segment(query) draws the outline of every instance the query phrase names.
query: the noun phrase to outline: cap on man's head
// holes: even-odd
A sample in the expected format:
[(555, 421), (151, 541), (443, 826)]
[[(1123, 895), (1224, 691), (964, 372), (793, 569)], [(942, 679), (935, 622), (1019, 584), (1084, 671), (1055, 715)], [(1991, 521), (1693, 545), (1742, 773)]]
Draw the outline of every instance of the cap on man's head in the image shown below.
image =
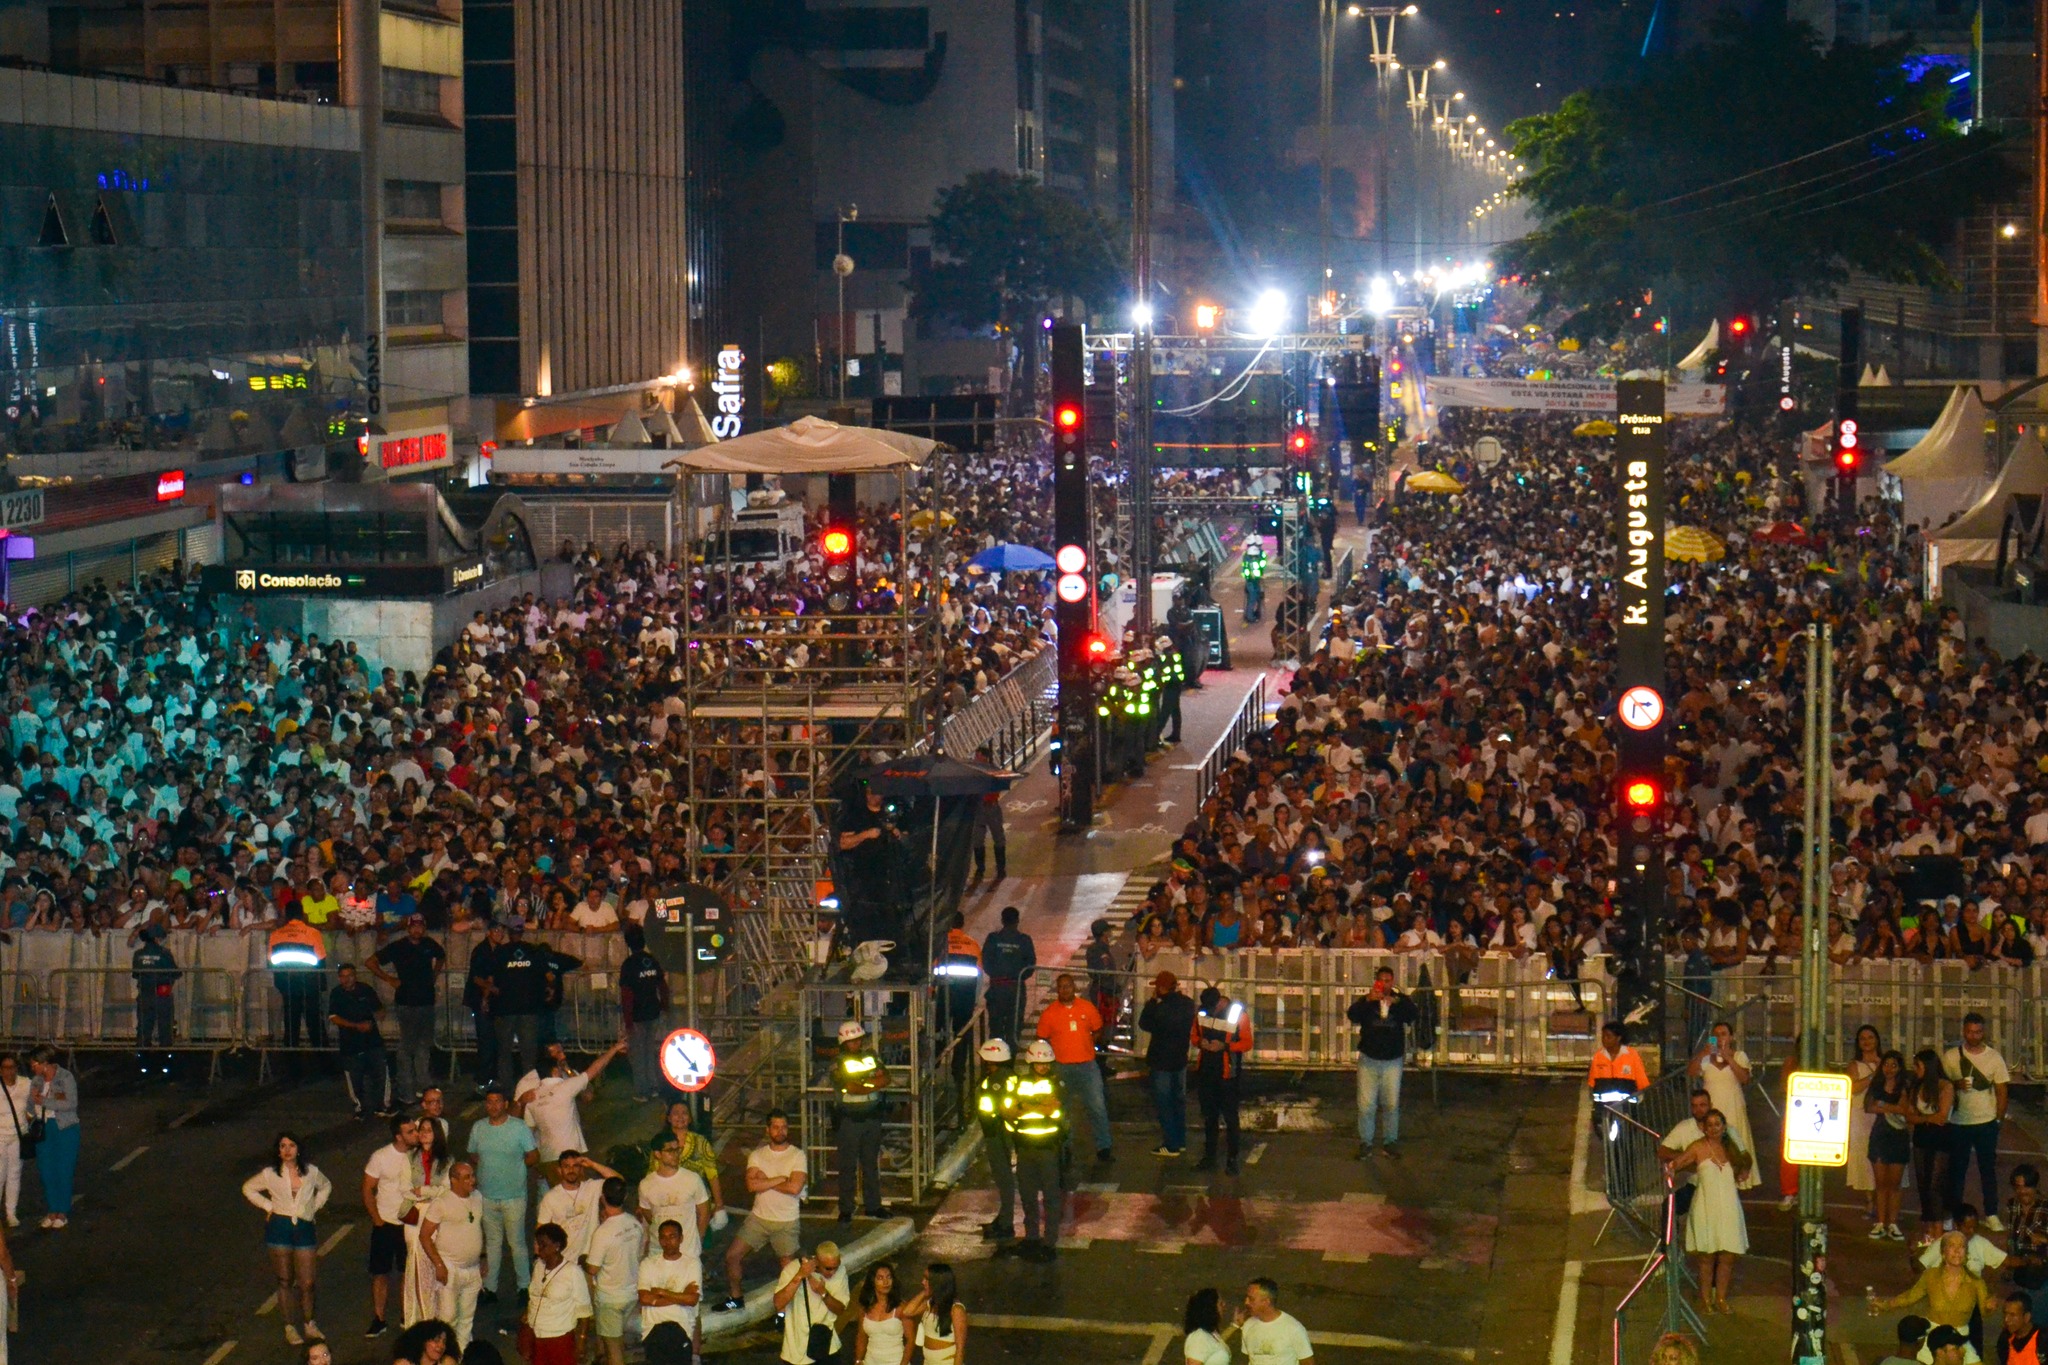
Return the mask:
[(1933, 1327), (1926, 1336), (1925, 1343), (1930, 1352), (1950, 1347), (1962, 1348), (1969, 1340), (1962, 1331), (1950, 1325), (1942, 1324)]
[(1178, 982), (1177, 976), (1172, 971), (1162, 970), (1155, 977), (1154, 984), (1156, 989), (1163, 991), (1171, 991), (1177, 988)]

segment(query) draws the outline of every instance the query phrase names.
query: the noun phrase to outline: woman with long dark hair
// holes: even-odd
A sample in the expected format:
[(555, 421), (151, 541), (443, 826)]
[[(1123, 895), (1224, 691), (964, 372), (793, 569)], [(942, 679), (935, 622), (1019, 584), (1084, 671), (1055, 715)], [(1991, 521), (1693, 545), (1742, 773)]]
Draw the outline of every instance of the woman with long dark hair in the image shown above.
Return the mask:
[(314, 1318), (318, 1239), (315, 1218), (332, 1193), (331, 1181), (310, 1162), (305, 1145), (293, 1132), (280, 1132), (274, 1140), (272, 1160), (246, 1181), (241, 1189), (246, 1200), (266, 1216), (264, 1240), (277, 1280), (277, 1300), (287, 1343), (296, 1346), (323, 1336)]
[(1184, 1310), (1183, 1325), (1185, 1335), (1183, 1354), (1185, 1365), (1230, 1365), (1231, 1353), (1223, 1338), (1227, 1335), (1219, 1290), (1205, 1286), (1191, 1295)]
[(1868, 1153), (1874, 1177), (1874, 1211), (1870, 1237), (1904, 1241), (1898, 1220), (1902, 1198), (1902, 1180), (1913, 1155), (1906, 1061), (1897, 1049), (1883, 1052), (1877, 1068), (1864, 1093), (1863, 1108), (1873, 1119), (1868, 1142)]
[(1940, 1235), (1942, 1219), (1941, 1182), (1945, 1180), (1950, 1143), (1948, 1125), (1954, 1102), (1954, 1087), (1946, 1076), (1938, 1052), (1928, 1047), (1915, 1054), (1912, 1060), (1912, 1079), (1908, 1087), (1907, 1117), (1912, 1129), (1915, 1180), (1919, 1183), (1922, 1227), (1916, 1248), (1930, 1244)]
[(860, 1311), (854, 1357), (855, 1365), (905, 1365), (909, 1355), (908, 1325), (905, 1321), (894, 1268), (887, 1261), (870, 1268), (858, 1291), (857, 1304)]
[(906, 1320), (917, 1320), (916, 1343), (921, 1353), (922, 1365), (964, 1365), (964, 1350), (969, 1324), (968, 1311), (958, 1301), (955, 1275), (949, 1264), (934, 1262), (927, 1267), (919, 1294), (901, 1310)]
[(1855, 1032), (1853, 1056), (1848, 1068), (1852, 1084), (1852, 1105), (1846, 1178), (1849, 1189), (1866, 1193), (1866, 1207), (1872, 1217), (1876, 1217), (1874, 1172), (1869, 1154), (1869, 1140), (1877, 1116), (1863, 1104), (1863, 1099), (1876, 1072), (1883, 1052), (1880, 1033), (1873, 1025), (1863, 1024)]

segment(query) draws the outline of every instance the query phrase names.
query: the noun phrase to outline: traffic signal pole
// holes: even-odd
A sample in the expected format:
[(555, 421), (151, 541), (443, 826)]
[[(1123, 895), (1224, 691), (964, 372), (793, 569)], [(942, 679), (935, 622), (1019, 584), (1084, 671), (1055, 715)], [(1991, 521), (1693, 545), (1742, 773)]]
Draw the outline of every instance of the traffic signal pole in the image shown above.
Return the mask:
[[(1801, 861), (1802, 915), (1800, 978), (1800, 1070), (1820, 1072), (1826, 1061), (1830, 963), (1826, 925), (1831, 904), (1831, 874), (1833, 654), (1831, 625), (1809, 626), (1805, 632), (1806, 692), (1802, 750), (1804, 799)], [(1799, 1234), (1793, 1265), (1792, 1308), (1793, 1360), (1826, 1360), (1827, 1301), (1825, 1272), (1828, 1240), (1822, 1167), (1808, 1165), (1800, 1167), (1798, 1194)]]
[(1094, 681), (1090, 646), (1095, 640), (1095, 588), (1098, 581), (1090, 499), (1082, 327), (1062, 324), (1051, 333), (1051, 375), (1053, 467), (1053, 522), (1056, 576), (1054, 613), (1057, 633), (1059, 817), (1063, 830), (1086, 829), (1092, 822), (1097, 770)]
[(1863, 312), (1859, 306), (1845, 306), (1840, 311), (1840, 339), (1834, 427), (1833, 454), (1836, 474), (1835, 491), (1836, 511), (1846, 519), (1853, 520), (1857, 504), (1857, 484), (1864, 459), (1864, 447), (1860, 431), (1859, 388), (1863, 334)]
[(1617, 981), (1617, 1013), (1641, 1035), (1665, 1043), (1663, 1024), (1665, 984), (1662, 934), (1665, 896), (1663, 817), (1666, 789), (1664, 762), (1669, 709), (1665, 698), (1664, 553), (1666, 428), (1662, 379), (1624, 379), (1618, 382), (1615, 630), (1617, 646), (1615, 733), (1618, 837), (1615, 899), (1626, 931), (1627, 950)]

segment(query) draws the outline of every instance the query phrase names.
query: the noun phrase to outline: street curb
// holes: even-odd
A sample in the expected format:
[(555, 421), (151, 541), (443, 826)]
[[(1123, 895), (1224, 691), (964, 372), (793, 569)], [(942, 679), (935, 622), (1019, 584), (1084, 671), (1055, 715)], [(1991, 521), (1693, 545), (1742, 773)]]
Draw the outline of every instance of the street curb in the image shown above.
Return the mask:
[(951, 1190), (960, 1184), (983, 1142), (980, 1126), (977, 1122), (970, 1126), (940, 1160), (934, 1170), (930, 1182), (934, 1188)]
[[(842, 1264), (850, 1278), (908, 1245), (917, 1237), (916, 1221), (906, 1216), (889, 1220), (842, 1247)], [(772, 1283), (748, 1293), (744, 1308), (724, 1312), (708, 1311), (701, 1315), (703, 1345), (707, 1347), (772, 1319), (775, 1313), (773, 1304), (774, 1288)]]

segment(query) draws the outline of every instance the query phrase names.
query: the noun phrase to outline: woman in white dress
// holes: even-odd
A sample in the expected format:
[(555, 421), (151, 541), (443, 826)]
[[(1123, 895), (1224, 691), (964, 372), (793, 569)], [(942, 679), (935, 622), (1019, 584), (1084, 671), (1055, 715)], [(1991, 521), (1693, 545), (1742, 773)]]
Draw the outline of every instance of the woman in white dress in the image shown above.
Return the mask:
[(1685, 1249), (1700, 1257), (1698, 1273), (1703, 1313), (1732, 1312), (1727, 1299), (1736, 1260), (1748, 1250), (1746, 1223), (1738, 1194), (1738, 1180), (1753, 1167), (1753, 1157), (1731, 1139), (1726, 1115), (1714, 1108), (1703, 1121), (1704, 1134), (1669, 1163), (1673, 1173), (1690, 1168), (1696, 1171), (1695, 1193), (1686, 1220)]
[(403, 1233), (407, 1257), (402, 1279), (401, 1326), (408, 1327), (438, 1313), (439, 1282), (430, 1259), (419, 1248), (419, 1211), (448, 1190), (452, 1155), (444, 1148), (438, 1124), (423, 1121), (418, 1125), (419, 1145), (410, 1155), (414, 1184), (412, 1213), (408, 1213)]
[(854, 1357), (856, 1365), (904, 1365), (908, 1358), (908, 1327), (899, 1301), (893, 1266), (885, 1262), (871, 1267), (856, 1297), (860, 1312)]
[(1229, 1329), (1225, 1325), (1219, 1291), (1212, 1287), (1205, 1287), (1195, 1292), (1188, 1301), (1184, 1313), (1185, 1340), (1183, 1350), (1184, 1365), (1231, 1365), (1231, 1351), (1224, 1339)]
[(1848, 1068), (1852, 1083), (1851, 1118), (1846, 1175), (1848, 1189), (1866, 1193), (1866, 1212), (1875, 1217), (1876, 1178), (1869, 1154), (1869, 1139), (1878, 1115), (1866, 1109), (1864, 1099), (1872, 1080), (1878, 1072), (1883, 1052), (1880, 1033), (1873, 1025), (1865, 1024), (1856, 1031), (1854, 1055)]
[[(1744, 1091), (1751, 1077), (1750, 1059), (1734, 1045), (1732, 1028), (1726, 1021), (1714, 1023), (1708, 1040), (1691, 1060), (1687, 1071), (1706, 1088), (1713, 1107), (1724, 1114), (1730, 1138), (1746, 1154), (1755, 1152)], [(1752, 1163), (1738, 1179), (1738, 1189), (1750, 1189), (1760, 1182)]]

